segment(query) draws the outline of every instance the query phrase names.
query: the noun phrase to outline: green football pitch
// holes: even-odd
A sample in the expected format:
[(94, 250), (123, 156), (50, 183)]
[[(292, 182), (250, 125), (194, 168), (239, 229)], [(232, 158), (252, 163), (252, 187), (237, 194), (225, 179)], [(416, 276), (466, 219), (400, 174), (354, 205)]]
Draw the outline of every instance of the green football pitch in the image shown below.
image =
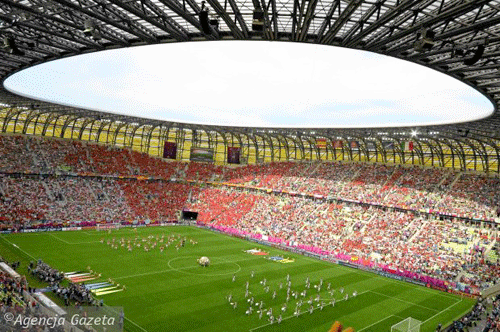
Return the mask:
[[(87, 282), (94, 283), (111, 279), (116, 283), (126, 286), (126, 290), (100, 296), (107, 306), (122, 306), (126, 317), (125, 326), (126, 331), (215, 331), (250, 331), (254, 332), (275, 331), (311, 331), (326, 332), (336, 320), (358, 332), (390, 332), (390, 327), (408, 317), (412, 317), (423, 322), (420, 331), (434, 331), (437, 324), (447, 325), (468, 311), (473, 305), (473, 300), (415, 285), (379, 276), (375, 274), (305, 257), (199, 228), (184, 226), (172, 226), (114, 230), (110, 233), (106, 231), (79, 231), (14, 234), (0, 236), (0, 255), (9, 260), (21, 260), (20, 273), (27, 274), (26, 266), (30, 260), (41, 259), (59, 271), (84, 271), (89, 267), (101, 275), (101, 279)], [(291, 281), (291, 293), (304, 291), (306, 277), (311, 281), (305, 297), (291, 298), (285, 311), (281, 309), (286, 300), (287, 274)], [(112, 248), (113, 238), (117, 242), (158, 243), (157, 247), (148, 251), (136, 246), (130, 251), (125, 247)], [(271, 308), (274, 316), (282, 315), (282, 323), (270, 324), (266, 311)], [(197, 259), (206, 255), (212, 263), (209, 267), (198, 266)], [(256, 248), (266, 251), (269, 255), (252, 255), (244, 251)], [(282, 263), (267, 259), (273, 256), (280, 256), (295, 261)], [(295, 304), (302, 299), (303, 303), (300, 316), (294, 316)], [(259, 308), (254, 304), (262, 301), (265, 314), (259, 319)], [(250, 297), (254, 298), (253, 313), (247, 314)], [(158, 248), (171, 238), (171, 244), (162, 252)], [(184, 247), (175, 247), (184, 236), (187, 240)], [(345, 293), (351, 295), (355, 290), (358, 296), (344, 300)], [(249, 282), (249, 296), (245, 298), (246, 281)], [(311, 295), (314, 310), (309, 313)], [(321, 278), (324, 286), (316, 290)], [(265, 279), (269, 291), (261, 282)], [(163, 235), (165, 242), (158, 241)], [(337, 299), (332, 306), (332, 298)]]

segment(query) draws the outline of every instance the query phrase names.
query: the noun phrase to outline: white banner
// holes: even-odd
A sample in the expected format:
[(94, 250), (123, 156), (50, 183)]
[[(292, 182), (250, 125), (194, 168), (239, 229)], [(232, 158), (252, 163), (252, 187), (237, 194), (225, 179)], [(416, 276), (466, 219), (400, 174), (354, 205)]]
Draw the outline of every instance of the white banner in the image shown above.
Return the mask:
[(21, 276), (7, 264), (5, 262), (1, 262), (0, 264), (0, 268), (6, 272), (10, 275), (15, 278), (20, 278)]
[(61, 308), (49, 298), (42, 293), (38, 292), (33, 294), (35, 298), (45, 306), (54, 311), (56, 314), (61, 315), (65, 315), (67, 311), (65, 311)]

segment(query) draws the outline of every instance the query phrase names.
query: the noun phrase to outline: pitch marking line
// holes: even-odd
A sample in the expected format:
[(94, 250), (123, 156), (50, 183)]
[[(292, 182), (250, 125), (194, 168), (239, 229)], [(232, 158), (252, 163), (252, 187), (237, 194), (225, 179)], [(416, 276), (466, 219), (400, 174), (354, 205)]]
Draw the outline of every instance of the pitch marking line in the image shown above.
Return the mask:
[[(125, 316), (124, 315), (124, 319), (128, 321), (140, 329), (145, 332), (147, 332), (147, 330), (142, 327), (134, 322), (134, 321), (131, 320)], [(118, 312), (111, 308), (112, 307), (106, 306), (109, 310), (115, 312), (117, 315), (118, 313)]]
[[(301, 315), (305, 314), (309, 312), (310, 311), (306, 310), (305, 311), (301, 313), (297, 316), (293, 315), (283, 318), (282, 321), (284, 321), (291, 318), (297, 317)], [(249, 330), (249, 332), (251, 332), (257, 330), (266, 326), (272, 325), (271, 323), (267, 323), (267, 324), (262, 325)], [(339, 302), (345, 301), (345, 299), (339, 299), (341, 300), (336, 300), (335, 304), (337, 304)], [(358, 296), (368, 292), (370, 291), (365, 291), (358, 294)], [(318, 309), (318, 307), (314, 307), (313, 311)], [(329, 305), (325, 305), (325, 307), (331, 306)], [(276, 325), (278, 323), (273, 323), (273, 325)], [(386, 320), (388, 318), (387, 316)], [(351, 299), (352, 301), (352, 298)]]
[(381, 322), (386, 320), (393, 316), (398, 318), (403, 319), (402, 317), (395, 315), (390, 315), (374, 323), (363, 328), (357, 331), (359, 332), (363, 331), (379, 323), (381, 323)]
[[(124, 279), (143, 276), (150, 275), (160, 274), (165, 273), (171, 271), (184, 270), (186, 269), (199, 268), (199, 266), (189, 266), (181, 268), (172, 268), (169, 264), (170, 269), (166, 270), (156, 271), (139, 274), (132, 275), (113, 278), (111, 279), (116, 280)], [(223, 264), (232, 263), (233, 263), (239, 266), (239, 270), (237, 271), (238, 273), (241, 269), (241, 268), (237, 262), (245, 261), (255, 259), (258, 257), (251, 257), (253, 258), (239, 260), (235, 261), (226, 261), (218, 263), (210, 264), (210, 266)], [(231, 272), (223, 274), (232, 274), (237, 273), (235, 272)], [(215, 276), (217, 275), (213, 275), (211, 276)]]
[[(5, 241), (13, 246), (18, 249), (25, 254), (30, 257), (34, 260), (36, 260), (36, 258), (30, 254), (25, 251), (15, 244), (7, 240), (3, 234), (1, 237), (4, 241)], [(147, 330), (146, 330), (139, 325), (134, 322), (126, 317), (124, 317), (125, 319), (140, 329), (145, 332), (147, 332)], [(114, 310), (110, 308), (113, 312)], [(116, 314), (116, 311), (115, 312)]]
[(44, 233), (55, 238), (64, 243), (71, 245), (88, 244), (94, 243), (98, 243), (100, 241), (96, 241), (78, 242), (69, 242), (63, 239), (62, 239), (55, 235), (49, 232)]
[(33, 256), (22, 249), (17, 245), (7, 240), (4, 235), (2, 235), (2, 239), (16, 248), (31, 258), (36, 261), (37, 259)]
[(429, 318), (420, 324), (422, 324), (422, 325), (435, 317), (448, 310), (452, 307), (462, 302), (463, 300), (464, 299), (460, 299), (460, 300), (446, 308), (441, 311), (440, 311), (433, 316)]
[[(177, 258), (173, 258), (169, 260), (167, 264), (172, 270), (184, 273), (197, 275), (204, 276), (220, 276), (238, 273), (240, 270), (241, 272), (241, 266), (237, 263), (233, 261), (223, 260), (222, 258), (223, 262), (211, 264), (212, 265), (218, 265), (226, 263), (238, 265), (238, 270), (236, 271), (222, 273), (214, 274), (199, 273), (195, 273), (184, 271), (181, 270), (187, 270), (191, 268), (198, 268), (198, 266), (190, 266), (182, 268), (175, 268), (171, 266), (171, 262), (175, 260), (182, 258), (180, 257)], [(187, 257), (191, 257), (196, 258), (196, 256), (186, 256), (187, 259)]]
[(410, 304), (416, 306), (420, 307), (437, 312), (439, 311), (439, 310), (431, 308), (417, 304), (412, 302), (397, 298), (392, 296), (386, 295), (385, 294), (370, 290), (369, 292), (373, 293), (389, 298), (391, 298), (398, 301)]

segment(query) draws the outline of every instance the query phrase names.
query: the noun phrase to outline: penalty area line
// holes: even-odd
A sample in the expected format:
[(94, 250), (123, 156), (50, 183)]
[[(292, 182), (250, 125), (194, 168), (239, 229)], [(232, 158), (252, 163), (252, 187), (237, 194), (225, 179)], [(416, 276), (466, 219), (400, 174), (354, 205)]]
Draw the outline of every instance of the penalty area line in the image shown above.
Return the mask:
[(50, 232), (46, 232), (45, 234), (46, 234), (53, 237), (66, 244), (73, 245), (86, 244), (97, 243), (100, 241), (96, 241), (78, 242), (74, 242), (74, 243), (66, 241), (67, 240), (62, 239), (59, 237), (55, 235)]
[(460, 299), (460, 300), (444, 309), (441, 311), (437, 313), (420, 324), (422, 324), (422, 325), (427, 322), (434, 318), (435, 317), (448, 310), (452, 307), (462, 302), (463, 300), (464, 299)]
[(396, 297), (391, 296), (381, 293), (371, 290), (370, 291), (370, 292), (378, 295), (393, 299), (397, 301), (398, 301), (416, 306), (427, 309), (433, 311), (438, 312), (439, 310), (431, 308), (408, 301), (404, 300), (405, 299), (400, 299)]
[(386, 320), (393, 316), (398, 318), (402, 319), (402, 317), (395, 315), (390, 315), (378, 321), (359, 330), (357, 331), (359, 332), (363, 331), (369, 328)]

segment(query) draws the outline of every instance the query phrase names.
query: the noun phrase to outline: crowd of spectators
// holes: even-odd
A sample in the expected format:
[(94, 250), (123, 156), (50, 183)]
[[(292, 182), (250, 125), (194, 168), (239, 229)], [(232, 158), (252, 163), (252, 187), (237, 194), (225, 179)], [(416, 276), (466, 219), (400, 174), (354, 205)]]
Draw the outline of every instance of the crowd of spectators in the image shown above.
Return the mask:
[(0, 154), (2, 158), (0, 162), (0, 172), (41, 174), (46, 173), (94, 174), (105, 175), (143, 175), (159, 177), (168, 179), (174, 176), (178, 170), (186, 165), (178, 162), (171, 162), (158, 158), (154, 158), (146, 154), (128, 149), (71, 140), (52, 138), (45, 138), (34, 136), (24, 136), (0, 135)]
[(248, 165), (237, 167), (224, 167), (208, 163), (184, 163), (156, 158), (140, 152), (97, 144), (61, 139), (50, 139), (33, 136), (23, 136), (1, 135), (0, 140), (0, 172), (42, 174), (46, 173), (97, 174), (101, 176), (126, 176), (137, 175), (158, 177), (166, 180), (171, 179), (203, 181), (216, 181), (243, 184), (262, 188), (320, 195), (361, 202), (415, 210), (437, 211), (441, 213), (479, 219), (491, 220), (498, 216), (500, 209), (500, 196), (497, 189), (500, 185), (500, 179), (480, 174), (461, 172), (441, 168), (417, 167), (371, 163), (341, 162), (273, 162), (260, 165)]
[(294, 163), (284, 162), (278, 163), (274, 162), (255, 167), (250, 165), (228, 170), (225, 174), (224, 181), (271, 189), (314, 194), (352, 201), (420, 211), (436, 211), (443, 214), (487, 220), (492, 220), (499, 215), (500, 200), (498, 190), (500, 179), (496, 177), (489, 177), (483, 174), (460, 172), (448, 169), (413, 166), (371, 164), (350, 162)]
[(28, 283), (24, 277), (16, 278), (8, 274), (7, 272), (0, 270), (0, 307), (9, 307), (14, 308), (21, 309), (25, 307), (28, 301), (24, 297), (23, 291), (28, 290)]
[[(24, 276), (15, 276), (5, 271), (0, 270), (0, 311), (3, 317), (8, 313), (15, 315), (20, 315), (24, 317), (38, 318), (45, 319), (49, 317), (47, 314), (48, 310), (44, 310), (44, 307), (30, 295), (32, 290), (29, 286)], [(26, 325), (22, 327), (16, 326), (9, 320), (2, 319), (0, 322), (0, 331), (13, 331), (42, 330), (42, 328), (35, 327)], [(64, 331), (64, 326), (48, 326), (42, 331), (60, 332)], [(19, 266), (19, 263), (10, 264), (14, 270)], [(4, 262), (0, 257), (0, 261), (6, 263), (8, 262)]]
[(24, 228), (34, 226), (38, 223), (69, 223), (92, 222), (102, 223), (111, 222), (132, 222), (136, 221), (165, 222), (176, 220), (178, 211), (182, 209), (186, 201), (190, 188), (187, 184), (155, 180), (117, 179), (111, 178), (63, 176), (26, 177), (22, 176), (0, 176), (0, 228)]
[(494, 299), (493, 299), (491, 311), (488, 313), (485, 328), (484, 326), (483, 332), (496, 332), (500, 331), (500, 294), (496, 295)]
[[(454, 321), (449, 327), (446, 331), (449, 332), (460, 332), (471, 331), (474, 329), (479, 332), (479, 330), (475, 328), (481, 320), (486, 312), (486, 308), (483, 300), (479, 300), (474, 306), (471, 311), (459, 319)], [(441, 327), (440, 325), (436, 331), (441, 332)], [(484, 329), (484, 332), (488, 330)]]
[[(73, 223), (78, 222), (95, 222), (174, 221), (182, 209), (199, 211), (198, 220), (207, 224), (232, 227), (245, 232), (258, 233), (289, 244), (315, 247), (335, 255), (342, 254), (359, 257), (394, 269), (399, 268), (483, 288), (497, 281), (500, 273), (495, 262), (488, 264), (485, 260), (485, 253), (497, 239), (492, 231), (485, 232), (480, 225), (467, 224), (457, 219), (433, 219), (418, 212), (425, 211), (489, 220), (496, 218), (500, 202), (500, 179), (485, 175), (444, 169), (349, 162), (276, 162), (236, 167), (223, 167), (212, 164), (169, 162), (130, 150), (68, 140), (18, 136), (0, 136), (0, 228), (32, 227), (41, 222)], [(200, 182), (208, 181), (237, 184), (241, 187), (215, 186), (199, 186)], [(316, 196), (304, 197), (302, 192)]]
[(261, 234), (289, 245), (319, 248), (335, 257), (344, 255), (370, 261), (393, 270), (400, 269), (434, 277), (451, 283), (456, 282), (479, 290), (497, 283), (500, 273), (497, 262), (485, 262), (485, 251), (495, 238), (496, 234), (493, 230), (486, 230), (476, 223), (466, 223), (457, 219), (429, 219), (426, 215), (418, 216), (410, 212), (381, 207), (348, 203), (329, 202), (321, 199), (245, 190), (234, 188), (211, 188), (200, 192), (191, 199), (189, 209), (201, 211), (200, 220), (214, 226), (232, 227), (244, 233)]
[[(152, 221), (165, 221), (165, 222), (177, 220), (177, 213), (181, 211), (188, 197), (190, 186), (183, 183), (179, 183), (160, 181), (147, 181), (125, 180), (117, 180), (118, 184), (123, 192), (124, 198), (131, 212), (128, 216), (129, 220)], [(114, 194), (111, 191), (110, 195)]]

